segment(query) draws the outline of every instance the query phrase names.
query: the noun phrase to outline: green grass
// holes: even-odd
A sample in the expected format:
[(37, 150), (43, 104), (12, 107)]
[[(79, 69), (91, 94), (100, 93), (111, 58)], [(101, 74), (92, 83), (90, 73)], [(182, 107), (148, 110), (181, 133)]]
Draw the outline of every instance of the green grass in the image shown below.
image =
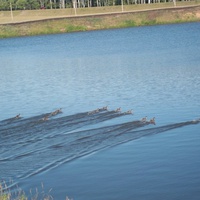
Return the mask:
[[(162, 24), (174, 23), (189, 22), (200, 21), (200, 5), (198, 6), (178, 9), (176, 10), (172, 9), (168, 9), (160, 10), (161, 9), (154, 10), (135, 12), (119, 13), (104, 15), (83, 16), (75, 17), (71, 17), (56, 19), (48, 19), (34, 22), (30, 21), (25, 23), (5, 24), (0, 25), (0, 38), (36, 35), (50, 34), (70, 32), (84, 31), (104, 29), (117, 28), (130, 27), (151, 25)], [(33, 19), (33, 13), (37, 12), (41, 13), (43, 11), (21, 11), (22, 19), (26, 16), (30, 17), (26, 20)], [(41, 15), (40, 17), (49, 16), (49, 12), (58, 12), (54, 10), (44, 10), (43, 16)], [(134, 5), (138, 8), (138, 7), (142, 8), (147, 8), (147, 5)], [(99, 11), (100, 8), (94, 8), (93, 7), (93, 11), (96, 9)], [(88, 11), (90, 8), (84, 8)], [(103, 8), (105, 11), (108, 7)], [(161, 4), (157, 4), (153, 6), (157, 6)], [(17, 11), (18, 15), (21, 12)], [(127, 5), (125, 9), (128, 9)], [(130, 8), (134, 6), (131, 5)]]
[(65, 31), (66, 32), (75, 32), (82, 31), (86, 31), (86, 27), (84, 26), (79, 26), (81, 25), (77, 26), (72, 24), (70, 24), (66, 26)]
[(153, 20), (146, 21), (142, 21), (141, 24), (141, 25), (146, 26), (152, 25), (156, 25), (157, 23), (156, 19)]
[[(39, 190), (38, 188), (34, 189), (35, 190), (30, 189), (30, 193), (29, 195), (25, 194), (25, 192), (20, 188), (16, 185), (16, 186), (17, 187), (13, 188), (13, 192), (11, 192), (9, 187), (6, 185), (8, 184), (12, 185), (14, 183), (11, 181), (8, 183), (4, 182), (6, 181), (1, 181), (3, 182), (0, 182), (0, 200), (35, 200), (52, 200), (54, 199), (50, 193), (52, 189), (51, 189), (47, 192), (45, 192), (43, 183), (41, 183), (41, 187)], [(66, 200), (71, 200), (67, 197), (66, 195)]]
[(130, 19), (131, 20), (125, 20), (124, 22), (124, 26), (127, 27), (133, 27), (137, 25), (135, 21)]

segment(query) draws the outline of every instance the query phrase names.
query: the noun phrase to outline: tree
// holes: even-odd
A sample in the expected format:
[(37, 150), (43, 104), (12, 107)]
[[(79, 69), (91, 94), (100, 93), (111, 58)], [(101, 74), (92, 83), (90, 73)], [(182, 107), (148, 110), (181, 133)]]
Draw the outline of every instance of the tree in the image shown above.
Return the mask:
[(40, 7), (40, 5), (38, 1), (36, 0), (27, 0), (28, 6), (27, 4), (28, 9), (39, 9)]
[(22, 9), (26, 9), (26, 7), (27, 1), (25, 0), (17, 0), (16, 4), (16, 8), (22, 10)]
[(0, 0), (0, 10), (9, 10), (10, 9), (10, 5), (9, 1), (5, 0)]

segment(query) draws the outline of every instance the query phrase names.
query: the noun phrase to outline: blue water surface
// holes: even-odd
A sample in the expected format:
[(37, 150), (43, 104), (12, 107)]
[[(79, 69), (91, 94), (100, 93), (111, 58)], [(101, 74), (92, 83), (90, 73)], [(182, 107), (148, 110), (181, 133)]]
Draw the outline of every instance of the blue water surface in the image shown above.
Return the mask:
[[(5, 180), (12, 179), (27, 192), (32, 188), (38, 188), (43, 182), (47, 191), (52, 187), (51, 195), (56, 199), (63, 199), (67, 196), (76, 200), (101, 199), (143, 199), (147, 200), (166, 199), (198, 200), (200, 195), (200, 134), (199, 123), (194, 124), (192, 120), (200, 118), (200, 55), (200, 23), (195, 23), (154, 26), (109, 30), (52, 35), (4, 39), (0, 39), (0, 136), (0, 178)], [(107, 105), (110, 113), (120, 106), (123, 112), (133, 108), (133, 115), (115, 116), (102, 113), (93, 117), (87, 116), (87, 112)], [(124, 123), (139, 120), (144, 116), (156, 118), (156, 125), (141, 126), (137, 129), (129, 130), (129, 123), (124, 129)], [(38, 123), (44, 115), (61, 107), (63, 113), (51, 119), (46, 123)], [(4, 121), (19, 114), (23, 117), (21, 121), (16, 122)], [(65, 122), (72, 115), (73, 127)], [(83, 121), (79, 121), (79, 113), (85, 113)], [(107, 137), (107, 125), (112, 129)]]

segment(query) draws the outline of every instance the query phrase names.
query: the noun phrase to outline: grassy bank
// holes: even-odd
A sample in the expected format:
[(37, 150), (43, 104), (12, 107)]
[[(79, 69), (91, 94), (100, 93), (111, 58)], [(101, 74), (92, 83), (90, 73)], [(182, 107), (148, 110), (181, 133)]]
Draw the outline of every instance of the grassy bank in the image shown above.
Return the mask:
[[(30, 193), (28, 194), (25, 193), (21, 188), (16, 185), (12, 189), (12, 193), (9, 187), (8, 188), (7, 184), (10, 185), (9, 184), (13, 185), (13, 183), (14, 182), (10, 181), (7, 183), (4, 181), (1, 181), (0, 179), (0, 200), (36, 200), (52, 200), (54, 199), (50, 193), (51, 193), (52, 189), (46, 192), (43, 183), (41, 183), (41, 187), (33, 189), (30, 189)], [(66, 196), (66, 200), (72, 200), (74, 200), (70, 198), (70, 199)]]
[[(0, 38), (34, 35), (49, 34), (80, 31), (98, 30), (103, 29), (120, 28), (137, 26), (150, 25), (173, 23), (192, 22), (196, 21), (200, 21), (200, 6), (198, 2), (183, 2), (183, 4), (180, 2), (175, 9), (172, 3), (163, 4), (141, 5), (132, 5), (124, 7), (124, 12), (120, 11), (121, 7), (117, 6), (110, 7), (92, 8), (87, 8), (77, 9), (77, 14), (75, 17), (72, 9), (58, 10), (22, 11), (17, 11), (13, 13), (13, 19), (12, 23), (6, 22), (5, 24), (6, 19), (10, 18), (8, 11), (0, 12), (1, 17), (0, 26)], [(186, 4), (191, 6), (192, 3), (196, 5), (192, 7), (182, 7), (187, 5)], [(70, 15), (66, 15), (67, 11), (72, 13)], [(108, 8), (111, 13), (108, 14)], [(62, 15), (62, 12), (65, 12), (65, 15)], [(57, 13), (59, 10), (59, 14)], [(154, 10), (147, 10), (152, 9)]]

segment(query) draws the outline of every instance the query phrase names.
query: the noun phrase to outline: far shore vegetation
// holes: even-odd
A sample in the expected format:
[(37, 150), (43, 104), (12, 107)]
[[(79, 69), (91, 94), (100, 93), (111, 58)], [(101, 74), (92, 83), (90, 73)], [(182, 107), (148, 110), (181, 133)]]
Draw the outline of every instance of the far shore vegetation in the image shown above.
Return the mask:
[(200, 0), (190, 1), (173, 1), (160, 3), (156, 0), (157, 3), (129, 4), (127, 4), (127, 1), (120, 5), (99, 6), (93, 7), (81, 7), (73, 6), (65, 8), (47, 9), (19, 10), (9, 7), (10, 10), (4, 10), (0, 11), (0, 38), (37, 35), (52, 34), (72, 32), (108, 29), (131, 27), (138, 26), (151, 25), (175, 23), (192, 22), (200, 21)]

